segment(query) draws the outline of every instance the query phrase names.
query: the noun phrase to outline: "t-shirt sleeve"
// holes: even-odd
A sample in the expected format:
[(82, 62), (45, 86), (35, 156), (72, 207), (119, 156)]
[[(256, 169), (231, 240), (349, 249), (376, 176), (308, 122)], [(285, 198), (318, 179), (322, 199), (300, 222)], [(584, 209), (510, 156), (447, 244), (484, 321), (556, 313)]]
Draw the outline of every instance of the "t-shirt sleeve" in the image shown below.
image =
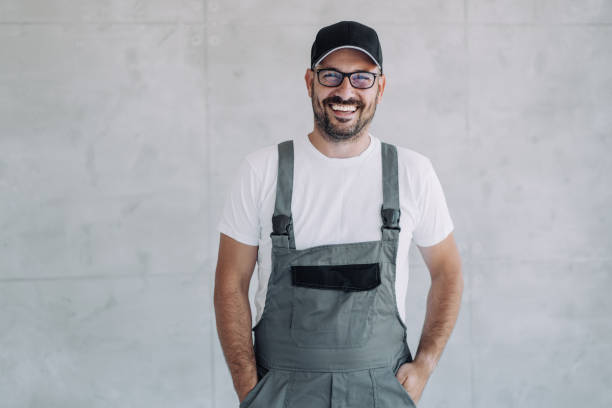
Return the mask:
[(240, 164), (238, 170), (226, 195), (221, 217), (217, 225), (217, 231), (225, 234), (245, 244), (255, 246), (259, 245), (259, 233), (260, 229), (259, 220), (259, 215), (260, 203), (258, 199), (258, 193), (260, 190), (260, 181), (253, 168), (245, 157)]
[(435, 245), (447, 237), (452, 231), (454, 227), (449, 211), (441, 184), (430, 160), (428, 158), (426, 168), (422, 179), (419, 184), (419, 192), (417, 195), (417, 204), (420, 213), (420, 217), (416, 227), (413, 232), (413, 240), (419, 246), (423, 247)]

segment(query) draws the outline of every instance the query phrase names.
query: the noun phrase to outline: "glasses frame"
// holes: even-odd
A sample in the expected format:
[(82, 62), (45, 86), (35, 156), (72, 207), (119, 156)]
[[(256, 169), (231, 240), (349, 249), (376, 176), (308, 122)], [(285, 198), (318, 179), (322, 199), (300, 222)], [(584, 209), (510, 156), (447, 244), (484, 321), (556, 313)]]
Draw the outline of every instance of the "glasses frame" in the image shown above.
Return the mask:
[[(363, 70), (346, 73), (333, 68), (320, 68), (315, 70), (314, 70), (316, 74), (318, 81), (322, 86), (329, 87), (336, 87), (340, 86), (343, 82), (345, 77), (349, 77), (349, 82), (352, 87), (356, 89), (369, 89), (373, 87), (376, 82), (376, 78), (380, 76), (381, 74)], [(361, 87), (355, 87), (351, 79), (351, 75), (360, 73), (366, 73), (375, 76), (371, 86), (365, 88)], [(336, 72), (342, 76), (342, 78), (338, 85), (326, 85), (322, 83), (319, 75), (321, 71), (332, 71)]]

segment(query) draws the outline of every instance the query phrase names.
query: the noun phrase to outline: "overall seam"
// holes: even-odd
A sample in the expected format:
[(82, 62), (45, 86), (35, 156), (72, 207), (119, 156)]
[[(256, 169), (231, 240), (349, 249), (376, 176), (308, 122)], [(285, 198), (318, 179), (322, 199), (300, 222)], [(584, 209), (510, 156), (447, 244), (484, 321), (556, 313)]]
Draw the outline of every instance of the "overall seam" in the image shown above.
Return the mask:
[(287, 408), (288, 406), (289, 400), (289, 396), (291, 395), (295, 380), (294, 379), (295, 375), (295, 371), (291, 371), (289, 374), (289, 384), (288, 384), (286, 393), (283, 405), (283, 408)]
[(375, 378), (373, 374), (373, 369), (368, 369), (369, 373), (372, 384), (373, 398), (373, 408), (376, 408), (377, 402), (377, 387)]

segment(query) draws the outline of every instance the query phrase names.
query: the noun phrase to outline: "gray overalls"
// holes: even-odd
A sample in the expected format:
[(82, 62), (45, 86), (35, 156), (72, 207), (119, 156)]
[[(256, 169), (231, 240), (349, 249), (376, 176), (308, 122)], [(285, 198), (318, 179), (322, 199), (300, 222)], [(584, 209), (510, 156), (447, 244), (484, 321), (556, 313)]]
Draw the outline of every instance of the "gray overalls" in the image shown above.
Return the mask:
[(257, 364), (258, 382), (241, 403), (240, 408), (388, 408), (415, 407), (414, 401), (395, 377), (399, 365), (413, 360), (406, 341), (406, 332), (397, 310), (395, 292), (395, 265), (399, 234), (399, 208), (397, 149), (394, 145), (381, 142), (383, 189), (383, 204), (381, 208), (381, 240), (322, 245), (296, 251), (291, 210), (293, 178), (293, 140), (287, 140), (278, 144), (279, 157), (275, 208), (272, 220), (272, 270), (269, 279), (264, 309), (260, 320), (253, 329), (255, 335), (254, 350)]

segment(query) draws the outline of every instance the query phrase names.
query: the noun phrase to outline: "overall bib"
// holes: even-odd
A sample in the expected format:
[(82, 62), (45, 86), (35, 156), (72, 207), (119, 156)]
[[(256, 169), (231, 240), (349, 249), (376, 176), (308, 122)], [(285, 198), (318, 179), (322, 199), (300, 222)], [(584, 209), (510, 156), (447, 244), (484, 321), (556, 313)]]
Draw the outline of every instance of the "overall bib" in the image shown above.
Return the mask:
[(381, 142), (383, 195), (381, 210), (381, 240), (350, 243), (322, 245), (296, 251), (291, 210), (293, 179), (293, 140), (287, 140), (278, 144), (279, 157), (275, 208), (272, 220), (272, 265), (263, 312), (260, 320), (253, 329), (255, 337), (254, 346), (259, 381), (240, 404), (240, 408), (382, 408), (416, 407), (414, 401), (395, 376), (400, 365), (413, 360), (406, 341), (406, 328), (397, 311), (395, 291), (395, 266), (400, 228), (397, 151), (394, 145)]

